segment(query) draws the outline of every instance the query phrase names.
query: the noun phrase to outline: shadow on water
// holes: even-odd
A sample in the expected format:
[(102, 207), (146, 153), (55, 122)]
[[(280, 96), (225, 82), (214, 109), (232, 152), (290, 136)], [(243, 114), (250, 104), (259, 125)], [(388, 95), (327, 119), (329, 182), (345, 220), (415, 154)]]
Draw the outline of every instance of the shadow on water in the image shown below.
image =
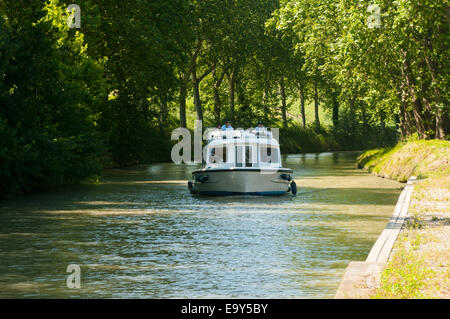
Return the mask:
[[(398, 183), (377, 178), (354, 168), (355, 152), (291, 155), (284, 158), (284, 166), (293, 168), (300, 193), (295, 197), (289, 194), (278, 197), (200, 197), (190, 195), (185, 183), (194, 167), (163, 163), (104, 172), (103, 184), (66, 187), (49, 192), (32, 194), (0, 203), (0, 297), (119, 297), (140, 298), (209, 297), (300, 298), (329, 297), (333, 296), (345, 268), (350, 260), (364, 260), (371, 246), (388, 221), (398, 196)], [(82, 288), (77, 291), (66, 288), (66, 266), (73, 263), (82, 265)]]

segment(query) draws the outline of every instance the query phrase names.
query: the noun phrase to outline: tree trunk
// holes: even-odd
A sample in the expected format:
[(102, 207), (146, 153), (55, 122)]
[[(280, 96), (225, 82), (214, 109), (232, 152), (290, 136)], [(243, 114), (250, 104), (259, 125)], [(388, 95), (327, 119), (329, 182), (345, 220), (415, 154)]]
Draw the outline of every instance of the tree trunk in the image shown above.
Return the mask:
[(405, 131), (407, 136), (411, 136), (413, 132), (413, 122), (411, 114), (407, 107), (407, 105), (405, 102), (402, 106), (403, 110), (403, 113), (405, 121)]
[(282, 126), (283, 128), (287, 128), (287, 115), (286, 113), (287, 109), (286, 102), (286, 98), (284, 82), (283, 76), (280, 81), (280, 91), (282, 106), (281, 105), (282, 121)]
[(303, 128), (307, 127), (306, 126), (305, 108), (305, 102), (304, 87), (301, 83), (299, 87), (300, 91), (300, 109), (302, 120)]
[(350, 96), (348, 100), (350, 113), (351, 118), (348, 124), (350, 128), (350, 129), (353, 133), (354, 127), (355, 129), (356, 116), (355, 103), (356, 97), (354, 96)]
[(336, 95), (336, 92), (333, 92), (332, 95), (332, 116), (333, 126), (336, 128), (339, 122), (339, 102)]
[(264, 113), (264, 116), (266, 116), (269, 112), (267, 97), (268, 97), (268, 92), (266, 88), (265, 87), (263, 94), (262, 101)]
[[(425, 56), (425, 60), (431, 75), (432, 80), (434, 89), (434, 92), (436, 96), (435, 111), (435, 125), (436, 139), (445, 139), (445, 133), (443, 116), (442, 101), (440, 91), (438, 87), (438, 83), (435, 69), (435, 65), (428, 56)], [(430, 46), (431, 48), (431, 43)]]
[(180, 123), (180, 127), (185, 128), (186, 128), (187, 125), (186, 120), (186, 103), (187, 89), (186, 76), (183, 74), (180, 75), (181, 81), (179, 99), (179, 111)]
[(269, 72), (265, 75), (264, 88), (263, 96), (262, 103), (263, 101), (264, 118), (267, 122), (268, 118), (268, 115), (270, 111), (269, 108), (269, 103), (268, 99), (270, 94), (269, 93), (270, 78), (270, 74)]
[(445, 134), (443, 114), (443, 109), (442, 104), (438, 103), (436, 103), (435, 112), (436, 121), (435, 123), (436, 129), (435, 127), (436, 133), (436, 139), (445, 139), (446, 134)]
[(193, 89), (193, 95), (194, 105), (196, 112), (197, 116), (197, 120), (203, 120), (203, 114), (201, 102), (200, 95), (199, 85), (201, 80), (197, 76), (197, 57), (200, 51), (200, 44), (199, 42), (197, 49), (193, 52), (191, 56), (190, 67), (189, 72), (190, 72)]
[(406, 138), (408, 134), (407, 121), (405, 113), (404, 106), (402, 105), (400, 105), (400, 116), (399, 114), (400, 127), (402, 138)]
[(385, 133), (385, 112), (382, 110), (379, 111), (380, 123), (381, 133), (384, 137)]
[(160, 107), (160, 122), (159, 120), (160, 128), (160, 132), (163, 133), (164, 129), (164, 128), (166, 125), (168, 112), (167, 103), (167, 95), (165, 94), (163, 94), (160, 99), (161, 106)]
[(406, 91), (406, 84), (404, 79), (401, 85), (399, 97), (400, 101), (400, 122), (402, 134), (403, 137), (410, 136), (412, 133), (412, 122), (411, 118), (410, 113), (408, 110), (408, 94)]
[(214, 68), (213, 71), (213, 88), (214, 108), (214, 114), (216, 125), (221, 123), (220, 122), (221, 104), (219, 92), (218, 88), (220, 84), (218, 81), (216, 74), (216, 68)]
[(208, 74), (212, 72), (214, 65), (208, 69), (204, 71), (204, 73), (197, 77), (197, 57), (200, 49), (200, 45), (191, 57), (190, 69), (191, 77), (193, 88), (193, 92), (194, 104), (197, 115), (197, 120), (203, 121), (203, 112), (201, 100), (200, 95), (200, 88), (199, 90), (200, 83)]
[(317, 75), (314, 80), (314, 101), (315, 119), (315, 124), (316, 128), (320, 128), (319, 109), (318, 90), (318, 82)]
[(222, 104), (220, 98), (219, 89), (221, 85), (225, 75), (227, 68), (224, 69), (219, 77), (217, 77), (216, 70), (215, 66), (212, 72), (213, 72), (213, 86), (214, 106), (214, 113), (216, 124), (220, 124), (221, 122), (221, 106)]
[(415, 81), (407, 55), (405, 51), (403, 51), (404, 61), (402, 71), (403, 71), (403, 75), (406, 81), (406, 84), (408, 88), (409, 94), (412, 99), (413, 105), (412, 109), (414, 118), (416, 124), (416, 128), (420, 138), (427, 138), (427, 136), (421, 112), (422, 112), (422, 107), (421, 102), (417, 94), (415, 87)]
[(194, 73), (193, 71), (192, 76), (193, 94), (194, 104), (197, 115), (197, 120), (203, 120), (203, 114), (200, 96), (199, 84), (200, 84), (198, 80), (197, 79), (195, 72)]
[(229, 99), (230, 115), (230, 119), (227, 119), (232, 122), (234, 121), (235, 109), (235, 84), (236, 70), (234, 67), (233, 70), (228, 74), (227, 72), (227, 77), (229, 85)]
[(214, 116), (216, 125), (221, 123), (221, 103), (218, 89), (215, 84), (214, 86), (213, 84), (214, 105)]

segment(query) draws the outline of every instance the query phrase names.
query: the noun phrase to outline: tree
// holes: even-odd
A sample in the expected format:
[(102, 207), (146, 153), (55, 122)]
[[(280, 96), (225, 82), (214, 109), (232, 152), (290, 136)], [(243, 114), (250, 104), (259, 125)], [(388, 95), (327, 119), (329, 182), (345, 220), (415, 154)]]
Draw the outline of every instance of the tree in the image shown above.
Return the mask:
[[(435, 0), (425, 1), (379, 1), (381, 16), (379, 20), (382, 26), (374, 27), (367, 22), (373, 12), (364, 2), (355, 3), (347, 0), (333, 1), (324, 0), (316, 1), (302, 0), (298, 1), (283, 1), (280, 10), (276, 12), (278, 29), (287, 34), (294, 32), (297, 36), (296, 48), (305, 56), (305, 70), (309, 68), (309, 76), (313, 78), (314, 96), (316, 110), (318, 103), (318, 87), (336, 88), (327, 90), (336, 114), (339, 99), (346, 100), (351, 114), (360, 114), (364, 124), (372, 114), (384, 123), (387, 116), (399, 116), (403, 134), (411, 134), (415, 129), (421, 138), (427, 138), (434, 135), (437, 139), (445, 136), (445, 117), (448, 107), (448, 58), (448, 18), (447, 9), (450, 3)], [(437, 64), (442, 72), (437, 72)], [(339, 98), (335, 96), (339, 91)]]
[(0, 19), (0, 54), (2, 62), (0, 66), (0, 128), (0, 194), (4, 195), (18, 191), (28, 190), (38, 185), (74, 182), (99, 175), (100, 169), (100, 159), (104, 150), (101, 139), (96, 129), (98, 115), (96, 108), (104, 98), (105, 83), (102, 77), (102, 64), (90, 58), (86, 53), (86, 47), (82, 34), (69, 30), (64, 20), (60, 19), (62, 12), (57, 8), (47, 7), (45, 11), (33, 9), (40, 8), (41, 3), (37, 1), (30, 2), (26, 10), (15, 10), (16, 1), (0, 1), (1, 14)]

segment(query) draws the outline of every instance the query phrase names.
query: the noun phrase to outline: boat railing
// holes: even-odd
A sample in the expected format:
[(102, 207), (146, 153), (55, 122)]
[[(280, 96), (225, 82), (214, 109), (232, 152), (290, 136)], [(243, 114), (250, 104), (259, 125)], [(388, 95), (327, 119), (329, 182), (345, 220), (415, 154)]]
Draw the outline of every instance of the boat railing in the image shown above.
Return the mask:
[(251, 138), (272, 138), (273, 136), (272, 132), (264, 128), (263, 129), (241, 130), (213, 130), (208, 132), (208, 140), (226, 139)]

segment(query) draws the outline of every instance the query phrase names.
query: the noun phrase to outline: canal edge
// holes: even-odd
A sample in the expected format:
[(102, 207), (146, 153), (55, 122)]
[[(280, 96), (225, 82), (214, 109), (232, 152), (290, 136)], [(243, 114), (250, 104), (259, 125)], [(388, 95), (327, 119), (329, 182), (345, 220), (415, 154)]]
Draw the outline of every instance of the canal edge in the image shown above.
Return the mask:
[(381, 273), (384, 267), (388, 261), (394, 245), (408, 215), (408, 210), (411, 197), (414, 187), (414, 183), (417, 177), (410, 177), (399, 197), (393, 213), (384, 229), (372, 247), (365, 261), (354, 261), (349, 264), (346, 269), (334, 298), (339, 299), (368, 298), (370, 292), (379, 285)]

